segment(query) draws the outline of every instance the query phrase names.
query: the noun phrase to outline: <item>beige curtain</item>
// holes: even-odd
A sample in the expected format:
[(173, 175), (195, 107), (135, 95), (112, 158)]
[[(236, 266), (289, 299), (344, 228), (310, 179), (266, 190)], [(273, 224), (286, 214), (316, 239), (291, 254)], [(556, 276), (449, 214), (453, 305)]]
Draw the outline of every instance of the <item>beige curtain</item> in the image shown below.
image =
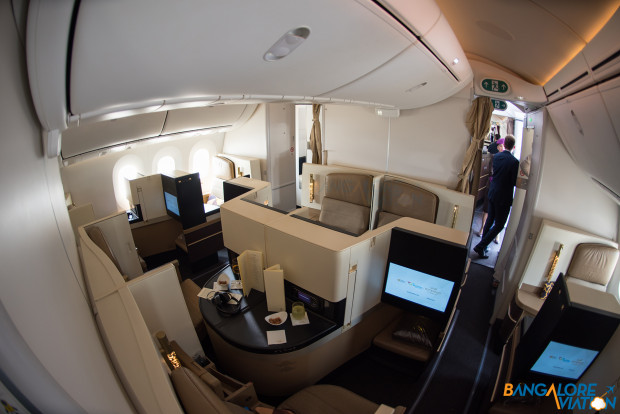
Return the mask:
[[(466, 125), (472, 137), (470, 144), (465, 154), (456, 190), (465, 193), (475, 194), (477, 192), (480, 172), (481, 155), (481, 151), (484, 139), (490, 131), (490, 123), (493, 110), (493, 106), (490, 97), (477, 97), (473, 102), (466, 119)], [(470, 189), (470, 177), (473, 172), (474, 182)]]
[(310, 136), (310, 147), (312, 151), (312, 164), (322, 164), (322, 154), (321, 131), (321, 127), (319, 117), (321, 110), (321, 104), (312, 104), (313, 116), (313, 121)]

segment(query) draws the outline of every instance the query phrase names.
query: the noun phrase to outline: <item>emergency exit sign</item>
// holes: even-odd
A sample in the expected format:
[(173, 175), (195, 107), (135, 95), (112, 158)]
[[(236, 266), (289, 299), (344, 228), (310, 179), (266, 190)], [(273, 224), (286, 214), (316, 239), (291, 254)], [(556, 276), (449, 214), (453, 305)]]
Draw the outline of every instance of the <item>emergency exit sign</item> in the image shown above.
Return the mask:
[(507, 109), (507, 103), (504, 101), (503, 100), (491, 99), (494, 109), (501, 110), (503, 110), (502, 111)]
[(509, 89), (507, 82), (500, 80), (488, 78), (482, 79), (481, 85), (483, 89), (490, 92), (501, 93), (508, 93)]

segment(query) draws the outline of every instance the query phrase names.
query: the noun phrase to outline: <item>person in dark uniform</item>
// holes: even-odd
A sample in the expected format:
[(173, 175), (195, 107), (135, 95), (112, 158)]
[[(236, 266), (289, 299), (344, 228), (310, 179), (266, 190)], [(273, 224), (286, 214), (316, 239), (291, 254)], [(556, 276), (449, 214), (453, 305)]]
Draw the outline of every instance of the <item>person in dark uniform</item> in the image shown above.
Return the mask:
[(519, 162), (512, 154), (515, 144), (515, 138), (511, 135), (507, 135), (504, 140), (504, 151), (494, 155), (492, 164), (493, 168), (492, 175), (492, 179), (488, 195), (489, 203), (488, 210), (488, 217), (485, 223), (482, 240), (472, 249), (482, 258), (488, 258), (487, 249), (489, 244), (503, 229), (508, 218), (513, 200), (513, 194), (519, 167)]
[[(504, 138), (500, 138), (489, 145), (487, 149), (489, 153), (494, 155), (504, 150)], [(484, 226), (486, 222), (488, 214), (488, 196), (485, 197), (483, 204), (483, 216), (481, 222), (480, 228), (476, 235), (482, 238)], [(499, 243), (498, 236), (496, 236), (495, 240), (494, 238), (495, 243)]]

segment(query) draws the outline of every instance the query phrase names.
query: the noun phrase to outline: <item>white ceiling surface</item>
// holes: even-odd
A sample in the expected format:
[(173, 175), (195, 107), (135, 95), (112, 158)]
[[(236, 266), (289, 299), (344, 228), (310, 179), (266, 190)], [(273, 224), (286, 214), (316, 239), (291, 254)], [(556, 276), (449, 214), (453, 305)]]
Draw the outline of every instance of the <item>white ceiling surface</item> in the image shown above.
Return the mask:
[[(195, 99), (202, 96), (270, 96), (329, 97), (408, 107), (426, 105), (447, 97), (465, 84), (457, 81), (426, 51), (415, 46), (418, 40), (368, 0), (351, 1), (317, 0), (305, 2), (270, 0), (255, 2), (232, 0), (224, 2), (189, 1), (181, 2), (157, 1), (109, 2), (81, 1), (75, 32), (71, 61), (70, 112), (74, 114), (100, 113), (104, 110), (134, 104), (173, 99), (178, 101)], [(286, 58), (272, 62), (265, 61), (262, 56), (282, 35), (297, 27), (309, 27), (310, 36)], [(428, 94), (417, 95), (405, 90), (426, 81), (434, 101), (428, 102)], [(378, 79), (382, 86), (401, 95), (395, 97), (388, 91), (376, 94), (366, 88)], [(371, 73), (379, 67), (381, 73)], [(370, 73), (372, 78), (363, 78)]]
[(466, 54), (487, 59), (517, 74), (527, 81), (537, 85), (543, 85), (548, 81), (591, 40), (618, 7), (620, 0), (598, 0), (594, 1), (572, 0), (528, 0), (520, 1), (498, 0), (435, 0), (446, 17)]

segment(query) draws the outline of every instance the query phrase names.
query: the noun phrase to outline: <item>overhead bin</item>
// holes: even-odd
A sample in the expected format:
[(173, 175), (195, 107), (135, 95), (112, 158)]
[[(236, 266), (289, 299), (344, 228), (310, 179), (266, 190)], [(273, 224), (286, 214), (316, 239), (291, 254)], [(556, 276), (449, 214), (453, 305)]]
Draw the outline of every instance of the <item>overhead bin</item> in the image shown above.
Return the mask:
[(160, 135), (166, 119), (166, 112), (156, 112), (117, 119), (94, 123), (85, 124), (81, 126), (68, 129), (62, 133), (61, 146), (61, 154), (64, 159), (92, 151), (142, 139), (153, 137)]
[(238, 105), (226, 105), (212, 106), (197, 108), (191, 108), (173, 111), (169, 111), (166, 120), (165, 125), (162, 131), (162, 135), (172, 134), (187, 131), (215, 128), (220, 128), (227, 127), (232, 128), (245, 121), (252, 115), (258, 105)]
[[(391, 105), (401, 108), (413, 108), (432, 104), (444, 99), (458, 92), (472, 78), (471, 69), (464, 55), (459, 55), (455, 49), (450, 51), (460, 58), (458, 64), (450, 65), (458, 68), (462, 78), (458, 82), (453, 72), (448, 71), (444, 64), (437, 59), (421, 42), (417, 42), (390, 61), (363, 77), (334, 91), (329, 92), (325, 96), (358, 101), (374, 102), (381, 105)], [(450, 29), (444, 16), (439, 17), (430, 33), (443, 32)]]
[(618, 34), (620, 30), (620, 8), (598, 34), (560, 71), (543, 86), (550, 102), (584, 89), (596, 83), (610, 78), (620, 73), (620, 47), (618, 43)]
[[(261, 2), (200, 0), (178, 2), (137, 0), (130, 2), (105, 2), (94, 0), (75, 1), (75, 18), (70, 32), (66, 26), (71, 22), (72, 0), (57, 0), (63, 4), (60, 13), (40, 0), (31, 0), (28, 31), (28, 64), (35, 105), (46, 129), (66, 129), (67, 121), (92, 119), (124, 109), (146, 112), (170, 109), (169, 105), (239, 102), (245, 100), (290, 100), (299, 96), (305, 101), (358, 101), (362, 103), (411, 108), (434, 103), (466, 85), (471, 79), (471, 71), (457, 40), (432, 0), (420, 0), (409, 2), (391, 1), (390, 11), (371, 0), (318, 0), (299, 2), (284, 0), (265, 0)], [(414, 73), (421, 68), (432, 86), (423, 98), (403, 99), (403, 92), (414, 86), (405, 73)], [(273, 46), (286, 48), (286, 33), (302, 34), (294, 38), (297, 48), (282, 59), (266, 59), (267, 51)], [(400, 74), (387, 89), (375, 86), (377, 81), (385, 84), (382, 73)], [(56, 55), (54, 70), (50, 72), (42, 56)], [(64, 107), (65, 118), (58, 112), (39, 109)], [(452, 66), (453, 54), (461, 57), (461, 66)], [(367, 83), (375, 93), (360, 93)]]
[(61, 155), (65, 159), (93, 151), (155, 137), (168, 136), (189, 131), (210, 130), (221, 132), (231, 130), (245, 123), (256, 110), (257, 104), (250, 105), (244, 104), (230, 104), (224, 105), (154, 112), (127, 117), (96, 122), (84, 122), (77, 126), (72, 127), (62, 132), (62, 144)]
[(573, 160), (610, 193), (616, 202), (620, 203), (620, 171), (617, 164), (620, 159), (620, 139), (619, 135), (620, 103), (620, 76), (616, 78), (554, 103), (547, 107), (552, 120), (562, 140)]

